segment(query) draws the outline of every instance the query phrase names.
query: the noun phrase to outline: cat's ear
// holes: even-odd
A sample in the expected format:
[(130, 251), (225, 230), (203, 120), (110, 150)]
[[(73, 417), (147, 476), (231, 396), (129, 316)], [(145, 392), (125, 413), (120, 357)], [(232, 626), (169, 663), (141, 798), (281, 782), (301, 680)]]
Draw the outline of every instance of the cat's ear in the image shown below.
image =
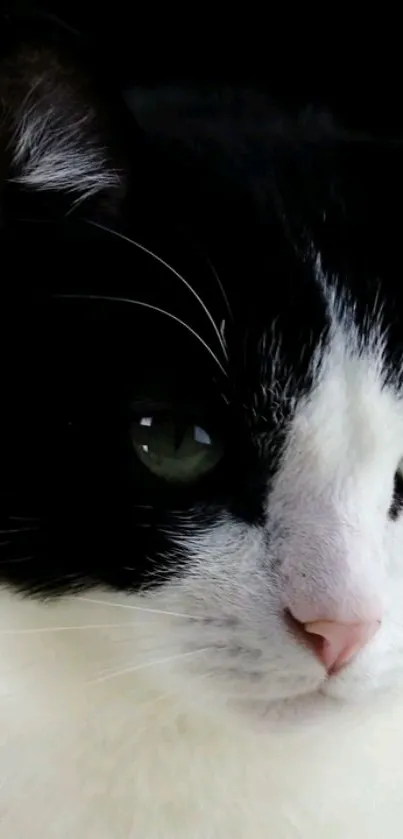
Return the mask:
[(123, 117), (116, 100), (107, 94), (100, 84), (70, 56), (60, 55), (50, 47), (18, 46), (0, 61), (0, 174), (1, 206), (3, 222), (11, 215), (23, 213), (26, 200), (35, 214), (67, 213), (85, 202), (115, 211), (124, 198), (128, 176), (128, 157), (122, 142), (123, 137), (127, 143), (127, 126), (120, 130)]

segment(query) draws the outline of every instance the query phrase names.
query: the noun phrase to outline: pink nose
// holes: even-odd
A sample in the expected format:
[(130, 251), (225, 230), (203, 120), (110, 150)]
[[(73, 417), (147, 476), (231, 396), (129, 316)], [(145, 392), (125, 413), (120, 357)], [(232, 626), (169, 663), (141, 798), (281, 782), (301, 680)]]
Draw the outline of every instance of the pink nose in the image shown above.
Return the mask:
[(344, 623), (333, 621), (317, 620), (310, 623), (304, 623), (303, 630), (310, 635), (319, 636), (314, 645), (315, 652), (329, 673), (337, 672), (340, 668), (351, 660), (371, 639), (379, 629), (380, 621), (375, 621), (355, 623)]

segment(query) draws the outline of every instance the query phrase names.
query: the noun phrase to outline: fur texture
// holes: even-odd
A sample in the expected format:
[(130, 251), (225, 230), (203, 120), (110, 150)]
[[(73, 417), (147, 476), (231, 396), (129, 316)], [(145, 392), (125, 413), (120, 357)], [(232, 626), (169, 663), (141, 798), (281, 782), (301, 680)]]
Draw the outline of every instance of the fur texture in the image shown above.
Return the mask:
[[(313, 708), (302, 708), (297, 722), (283, 726), (272, 718), (237, 714), (218, 706), (206, 684), (205, 667), (192, 685), (179, 666), (180, 659), (163, 664), (173, 653), (172, 637), (178, 634), (177, 622), (171, 619), (121, 608), (146, 605), (143, 599), (113, 595), (110, 606), (102, 605), (103, 593), (91, 592), (96, 603), (74, 599), (45, 607), (2, 596), (2, 619), (7, 630), (92, 625), (93, 629), (2, 636), (2, 830), (13, 837), (23, 837), (33, 829), (45, 836), (122, 837), (243, 837), (253, 831), (263, 837), (353, 837), (360, 831), (375, 839), (381, 833), (398, 838), (402, 813), (400, 776), (401, 754), (401, 703), (398, 697), (359, 703), (353, 708), (337, 700), (325, 709), (325, 698), (318, 695)], [(144, 665), (148, 666), (113, 679), (104, 677), (124, 668)], [(287, 671), (297, 656), (290, 644), (286, 661)], [(146, 606), (159, 608), (163, 603), (149, 599)], [(345, 681), (343, 693), (352, 693), (353, 675), (349, 687)]]
[[(73, 43), (56, 46), (36, 34), (10, 40), (2, 72), (1, 247), (15, 274), (1, 291), (0, 353), (2, 364), (0, 523), (0, 833), (13, 839), (36, 835), (49, 839), (245, 839), (307, 839), (400, 838), (403, 815), (403, 531), (402, 500), (403, 412), (401, 362), (403, 330), (395, 199), (400, 196), (402, 173), (400, 144), (352, 130), (328, 111), (280, 106), (261, 88), (135, 88), (126, 94), (127, 112), (118, 92), (105, 94), (100, 67), (89, 71)], [(340, 672), (329, 676), (314, 650), (290, 627), (289, 611), (304, 621), (330, 617), (344, 622), (383, 619), (377, 635)]]

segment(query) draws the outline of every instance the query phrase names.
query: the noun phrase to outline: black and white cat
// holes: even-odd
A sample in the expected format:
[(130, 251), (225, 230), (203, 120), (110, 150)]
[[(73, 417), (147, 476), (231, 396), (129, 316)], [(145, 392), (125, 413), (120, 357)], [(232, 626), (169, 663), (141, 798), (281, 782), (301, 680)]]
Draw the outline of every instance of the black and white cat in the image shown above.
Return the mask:
[(0, 69), (1, 248), (0, 617), (0, 835), (12, 839), (298, 839), (400, 839), (403, 820), (403, 485), (400, 468), (403, 451), (403, 293), (400, 279), (403, 155), (400, 143), (346, 127), (325, 108), (280, 107), (261, 87), (134, 86), (120, 102), (94, 59), (89, 70), (71, 33), (32, 25), (7, 30)]

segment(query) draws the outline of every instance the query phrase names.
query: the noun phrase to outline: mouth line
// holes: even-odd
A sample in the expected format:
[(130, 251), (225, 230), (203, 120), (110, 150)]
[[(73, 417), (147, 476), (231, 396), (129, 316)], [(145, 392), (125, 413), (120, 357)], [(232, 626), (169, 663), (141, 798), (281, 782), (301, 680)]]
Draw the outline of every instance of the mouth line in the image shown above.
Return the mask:
[(325, 698), (329, 698), (329, 695), (326, 691), (327, 686), (332, 679), (331, 676), (326, 675), (322, 680), (318, 681), (316, 685), (304, 689), (296, 690), (287, 695), (271, 698), (268, 694), (263, 692), (254, 694), (250, 692), (240, 693), (236, 692), (227, 695), (229, 699), (237, 701), (254, 701), (265, 702), (271, 705), (277, 705), (285, 703), (291, 703), (298, 700), (311, 697), (323, 696)]

